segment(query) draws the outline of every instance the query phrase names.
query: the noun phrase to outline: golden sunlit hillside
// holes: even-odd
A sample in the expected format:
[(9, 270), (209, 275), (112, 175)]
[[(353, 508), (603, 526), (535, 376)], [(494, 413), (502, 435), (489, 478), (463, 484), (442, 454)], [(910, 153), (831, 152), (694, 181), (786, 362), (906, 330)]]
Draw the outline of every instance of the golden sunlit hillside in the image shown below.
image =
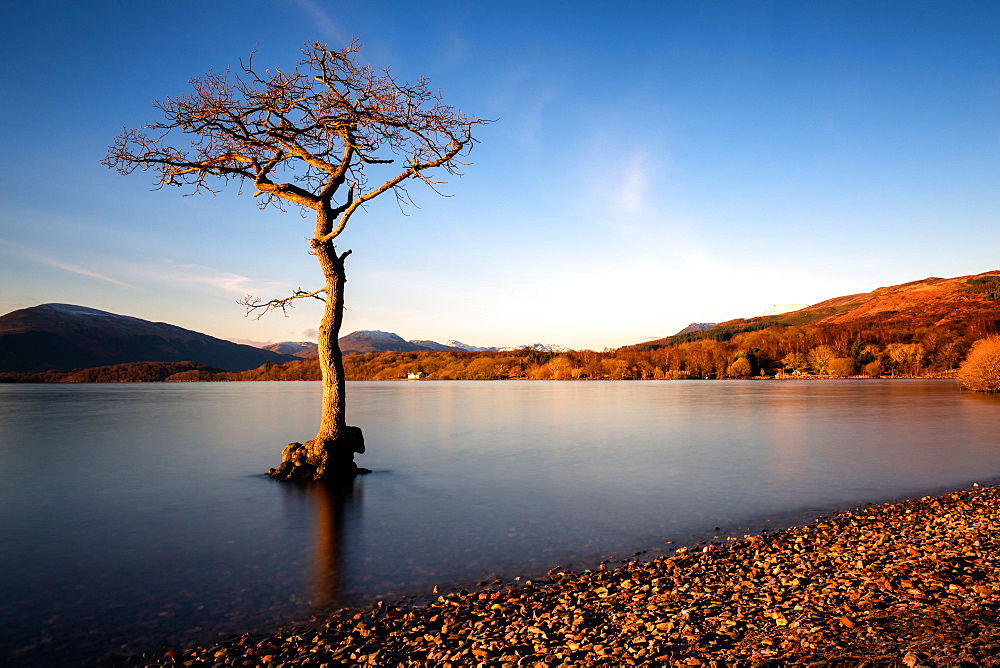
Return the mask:
[(626, 347), (630, 349), (648, 349), (702, 339), (726, 340), (739, 333), (761, 330), (777, 325), (800, 326), (804, 325), (847, 326), (857, 331), (893, 329), (914, 331), (927, 327), (944, 327), (978, 339), (991, 333), (1000, 319), (1000, 269), (979, 274), (954, 278), (929, 278), (893, 286), (877, 288), (871, 292), (837, 297), (788, 313), (727, 321), (707, 329), (677, 335)]

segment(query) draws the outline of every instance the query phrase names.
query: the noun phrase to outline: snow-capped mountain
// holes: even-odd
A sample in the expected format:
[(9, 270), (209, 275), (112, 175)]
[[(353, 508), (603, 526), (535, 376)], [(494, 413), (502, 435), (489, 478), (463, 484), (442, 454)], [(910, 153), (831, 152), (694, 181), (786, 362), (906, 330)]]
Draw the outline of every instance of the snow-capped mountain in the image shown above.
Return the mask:
[[(444, 344), (430, 340), (406, 340), (394, 333), (377, 330), (359, 330), (340, 338), (339, 341), (342, 352), (346, 354), (394, 351), (403, 352), (412, 352), (424, 350), (474, 352), (493, 352), (514, 351), (526, 349), (541, 352), (567, 352), (572, 349), (563, 346), (537, 343), (502, 347), (485, 347), (475, 346), (455, 340), (449, 340)], [(298, 357), (316, 357), (316, 344), (308, 342), (279, 342), (263, 347), (268, 350)]]
[(473, 351), (487, 351), (496, 350), (496, 348), (487, 348), (474, 346), (455, 340), (448, 340), (444, 345), (456, 350)]
[(540, 352), (568, 352), (573, 349), (553, 344), (545, 344), (537, 343), (514, 346), (490, 347), (484, 347), (474, 346), (455, 340), (449, 340), (445, 345), (451, 349), (477, 352), (481, 351), (486, 352), (493, 352), (514, 351), (528, 349)]
[(451, 342), (444, 344), (429, 340), (409, 340), (409, 343), (420, 346), (428, 350), (445, 351), (466, 350), (466, 348), (459, 348), (451, 345)]
[(495, 348), (491, 350), (504, 351), (513, 351), (526, 349), (541, 352), (568, 352), (573, 349), (555, 344), (550, 344), (534, 343), (532, 344), (526, 344), (518, 346)]
[(292, 342), (286, 341), (262, 346), (262, 349), (305, 359), (309, 359), (318, 357), (318, 344), (310, 342)]

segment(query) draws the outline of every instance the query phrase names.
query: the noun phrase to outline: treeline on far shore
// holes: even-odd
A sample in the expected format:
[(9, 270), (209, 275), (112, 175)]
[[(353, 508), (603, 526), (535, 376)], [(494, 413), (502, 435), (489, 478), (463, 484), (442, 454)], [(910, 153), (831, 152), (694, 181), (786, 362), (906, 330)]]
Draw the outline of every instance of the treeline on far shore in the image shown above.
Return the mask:
[(204, 380), (213, 380), (216, 373), (226, 373), (207, 365), (190, 361), (170, 362), (137, 362), (65, 371), (50, 371), (33, 373), (19, 372), (0, 372), (0, 382), (15, 383), (21, 382), (32, 383), (83, 383), (106, 382), (160, 382), (172, 380), (184, 374), (200, 374)]
[[(981, 336), (970, 336), (971, 332), (943, 327), (927, 327), (916, 330), (860, 330), (806, 325), (776, 327), (737, 334), (728, 340), (702, 339), (647, 350), (637, 347), (628, 349), (553, 353), (528, 350), (497, 352), (468, 352), (446, 351), (392, 352), (346, 355), (344, 361), (347, 380), (398, 380), (416, 376), (430, 380), (623, 380), (730, 379), (770, 377), (949, 377), (962, 362), (977, 339), (993, 332), (975, 332)], [(0, 382), (313, 381), (321, 379), (318, 363), (314, 358), (277, 365), (269, 362), (256, 369), (229, 373), (191, 362), (145, 362), (63, 372), (0, 374)]]

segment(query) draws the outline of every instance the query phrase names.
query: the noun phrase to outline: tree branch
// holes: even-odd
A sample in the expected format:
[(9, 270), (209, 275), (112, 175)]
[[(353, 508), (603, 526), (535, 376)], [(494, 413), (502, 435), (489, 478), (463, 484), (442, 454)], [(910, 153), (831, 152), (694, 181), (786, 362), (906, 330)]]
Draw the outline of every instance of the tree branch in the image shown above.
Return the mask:
[[(433, 190), (440, 184), (429, 175), (437, 169), (458, 175), (459, 157), (474, 145), (473, 126), (491, 122), (469, 117), (442, 102), (440, 93), (432, 91), (425, 77), (412, 84), (397, 82), (386, 69), (378, 72), (355, 61), (360, 45), (356, 41), (338, 52), (316, 42), (303, 48), (303, 57), (293, 70), (258, 70), (253, 55), (234, 72), (228, 68), (191, 81), (191, 92), (153, 104), (164, 115), (160, 121), (119, 134), (102, 163), (126, 175), (138, 169), (154, 172), (160, 185), (190, 187), (192, 194), (211, 189), (212, 180), (250, 182), (261, 208), (286, 202), (317, 212), (314, 240), (325, 244), (342, 233), (358, 209), (376, 197), (394, 190), (399, 204), (412, 203), (404, 182), (417, 178)], [(336, 205), (333, 200), (343, 184), (350, 184), (345, 202)]]
[(321, 295), (326, 292), (326, 287), (309, 293), (299, 288), (290, 296), (280, 299), (273, 299), (266, 302), (262, 299), (248, 295), (237, 302), (246, 307), (246, 311), (245, 315), (249, 317), (252, 313), (256, 313), (254, 319), (258, 320), (268, 313), (274, 310), (280, 309), (287, 318), (287, 308), (293, 307), (293, 301), (299, 299), (312, 297), (325, 302), (325, 298)]

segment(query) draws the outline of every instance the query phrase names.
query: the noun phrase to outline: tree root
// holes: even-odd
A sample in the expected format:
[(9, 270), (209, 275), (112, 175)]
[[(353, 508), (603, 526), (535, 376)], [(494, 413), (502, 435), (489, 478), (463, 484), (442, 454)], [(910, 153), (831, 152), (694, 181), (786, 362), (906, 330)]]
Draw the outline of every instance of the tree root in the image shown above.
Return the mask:
[(270, 469), (267, 473), (270, 477), (282, 480), (311, 480), (349, 478), (372, 471), (359, 467), (354, 461), (354, 454), (365, 452), (364, 438), (360, 427), (346, 426), (336, 438), (315, 439), (302, 443), (289, 443), (282, 452), (282, 461), (279, 467)]

